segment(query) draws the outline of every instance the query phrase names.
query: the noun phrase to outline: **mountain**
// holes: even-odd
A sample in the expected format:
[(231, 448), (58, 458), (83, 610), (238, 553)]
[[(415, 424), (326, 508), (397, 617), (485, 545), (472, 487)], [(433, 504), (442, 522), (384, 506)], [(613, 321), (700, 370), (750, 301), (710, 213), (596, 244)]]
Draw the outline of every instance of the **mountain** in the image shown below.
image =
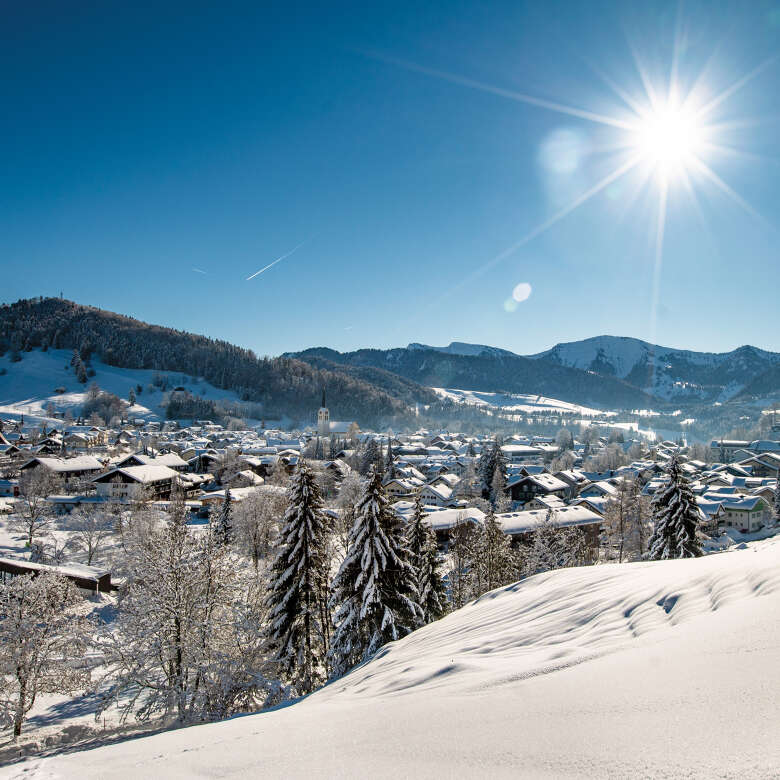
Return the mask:
[[(727, 353), (706, 353), (659, 346), (638, 339), (605, 335), (574, 342), (557, 344), (549, 350), (529, 356), (533, 359), (594, 372), (604, 376), (617, 377), (659, 398), (676, 402), (688, 400), (725, 401), (739, 394), (764, 374), (780, 366), (780, 354), (761, 350), (752, 346), (744, 346)], [(779, 389), (770, 387), (768, 381), (756, 387), (766, 387), (766, 393)]]
[(6, 770), (7, 776), (115, 780), (150, 776), (244, 778), (271, 775), (281, 777), (492, 777), (658, 777), (777, 777), (780, 755), (777, 733), (777, 669), (780, 659), (780, 540), (776, 537), (703, 558), (562, 569), (534, 576), (488, 593), (443, 618), (381, 648), (375, 656), (344, 677), (289, 705), (216, 723), (168, 730), (149, 736), (34, 755)]
[(555, 363), (523, 357), (504, 350), (494, 353), (463, 354), (432, 348), (419, 344), (411, 347), (386, 350), (365, 349), (344, 353), (325, 348), (314, 348), (290, 354), (295, 358), (317, 365), (323, 358), (333, 364), (354, 367), (370, 367), (394, 373), (423, 386), (469, 390), (542, 395), (572, 403), (587, 404), (602, 408), (644, 408), (654, 404), (657, 400), (623, 380), (613, 376), (605, 376)]
[(438, 347), (417, 343), (410, 343), (407, 347), (408, 350), (430, 351), (435, 351), (447, 354), (466, 356), (502, 356), (517, 357), (516, 353), (500, 348), (483, 345), (460, 342), (451, 342), (447, 347)]
[[(77, 350), (86, 365), (95, 358), (108, 366), (129, 369), (147, 369), (198, 377), (217, 389), (235, 392), (242, 401), (255, 403), (256, 415), (272, 419), (289, 417), (305, 425), (312, 423), (324, 387), (333, 419), (355, 419), (363, 426), (381, 427), (413, 422), (413, 400), (436, 402), (432, 392), (411, 382), (382, 375), (384, 389), (378, 375), (373, 375), (374, 382), (361, 377), (359, 372), (333, 365), (319, 367), (287, 357), (259, 358), (251, 351), (226, 342), (142, 322), (132, 318), (56, 298), (37, 298), (0, 306), (0, 354), (9, 353), (9, 371), (25, 372), (25, 354), (35, 349)], [(52, 376), (52, 390), (59, 380)]]

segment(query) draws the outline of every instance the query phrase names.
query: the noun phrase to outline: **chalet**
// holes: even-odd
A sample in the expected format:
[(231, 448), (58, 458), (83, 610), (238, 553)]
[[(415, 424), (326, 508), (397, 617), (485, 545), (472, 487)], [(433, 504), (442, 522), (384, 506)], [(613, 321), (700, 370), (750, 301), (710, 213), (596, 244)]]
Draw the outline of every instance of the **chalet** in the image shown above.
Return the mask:
[(435, 485), (427, 484), (420, 488), (419, 493), (422, 501), (426, 504), (443, 507), (451, 506), (456, 500), (452, 488), (446, 485), (440, 484)]
[(165, 453), (154, 457), (140, 453), (132, 453), (125, 456), (113, 464), (115, 468), (121, 468), (129, 466), (156, 465), (161, 465), (166, 466), (178, 472), (184, 471), (187, 467), (188, 463), (175, 453)]
[(231, 489), (238, 488), (258, 486), (264, 484), (264, 479), (249, 469), (245, 469), (234, 474), (226, 479), (222, 478), (222, 483), (228, 485)]
[(534, 531), (549, 518), (553, 525), (558, 528), (570, 527), (578, 528), (584, 532), (585, 542), (593, 558), (597, 557), (599, 548), (601, 527), (604, 518), (582, 506), (565, 506), (552, 512), (545, 510), (529, 510), (496, 514), (496, 519), (504, 532), (513, 537), (513, 544), (527, 544), (531, 542)]
[(769, 477), (776, 478), (780, 469), (780, 455), (773, 453), (764, 453), (759, 455), (740, 461), (738, 465), (743, 468), (750, 471), (754, 477)]
[(555, 472), (553, 476), (566, 483), (568, 487), (565, 493), (565, 498), (570, 499), (574, 498), (582, 487), (589, 482), (582, 472), (572, 469)]
[(618, 491), (617, 486), (606, 480), (602, 480), (590, 484), (580, 490), (579, 495), (582, 498), (601, 496), (608, 498), (616, 495)]
[(524, 505), (524, 508), (530, 510), (557, 510), (566, 505), (561, 498), (554, 494), (546, 495), (542, 495), (540, 494)]
[(211, 450), (201, 452), (191, 458), (187, 461), (187, 469), (192, 472), (198, 473), (209, 472), (213, 472), (219, 468), (223, 461), (223, 457), (215, 451)]
[(145, 498), (151, 500), (166, 499), (170, 497), (174, 485), (178, 479), (178, 473), (167, 466), (146, 464), (112, 469), (106, 473), (93, 478), (92, 482), (95, 486), (99, 496), (113, 501), (134, 500)]
[(392, 502), (401, 498), (413, 496), (419, 489), (420, 485), (412, 482), (411, 480), (399, 478), (394, 478), (384, 484), (384, 490)]
[(327, 461), (324, 466), (325, 471), (330, 474), (333, 479), (339, 484), (346, 476), (352, 472), (351, 467), (344, 461), (337, 459), (331, 461)]
[(61, 576), (70, 581), (81, 590), (91, 593), (107, 593), (114, 589), (112, 585), (110, 572), (79, 564), (71, 563), (55, 566), (8, 558), (0, 558), (0, 582), (6, 582), (10, 579), (19, 576), (30, 576), (34, 577), (49, 572)]
[(18, 480), (0, 479), (0, 497), (8, 497), (15, 498), (19, 496), (19, 489)]
[(730, 463), (734, 458), (734, 453), (739, 450), (746, 450), (751, 442), (740, 440), (712, 440), (710, 444), (710, 449), (713, 460), (722, 463)]
[(572, 502), (572, 506), (582, 506), (603, 517), (604, 516), (609, 498), (605, 496), (590, 496), (588, 497), (579, 497)]
[(543, 453), (542, 447), (517, 444), (506, 444), (501, 447), (501, 451), (508, 463), (518, 463), (537, 458)]
[(568, 484), (548, 473), (525, 476), (510, 479), (507, 485), (507, 489), (513, 501), (524, 505), (539, 495), (556, 495), (562, 499), (569, 488)]
[(35, 457), (20, 467), (21, 472), (31, 471), (38, 468), (42, 468), (57, 476), (64, 481), (67, 486), (86, 478), (90, 478), (103, 470), (103, 465), (98, 459), (92, 456), (83, 455), (71, 458)]
[(443, 549), (448, 546), (451, 536), (452, 529), (458, 524), (466, 522), (480, 526), (484, 521), (485, 514), (480, 510), (474, 507), (456, 508), (441, 508), (433, 506), (423, 506), (423, 520), (435, 533), (438, 545)]
[(769, 525), (772, 519), (772, 513), (769, 505), (761, 496), (748, 496), (738, 495), (726, 497), (722, 502), (724, 512), (719, 520), (720, 526), (724, 528), (733, 528), (738, 530), (742, 533), (752, 533), (759, 530), (763, 527)]

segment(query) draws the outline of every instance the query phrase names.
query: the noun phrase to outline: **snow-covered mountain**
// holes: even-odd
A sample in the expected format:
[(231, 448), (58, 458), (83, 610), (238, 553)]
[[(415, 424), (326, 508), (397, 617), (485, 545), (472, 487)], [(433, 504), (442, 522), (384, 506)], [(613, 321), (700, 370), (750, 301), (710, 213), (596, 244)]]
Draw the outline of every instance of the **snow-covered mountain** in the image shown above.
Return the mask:
[(574, 342), (560, 343), (550, 349), (529, 357), (620, 378), (645, 391), (664, 399), (698, 398), (723, 401), (735, 396), (757, 379), (780, 364), (780, 354), (766, 351), (750, 346), (744, 346), (727, 353), (708, 353), (664, 347), (633, 338), (603, 335)]
[(780, 537), (703, 558), (566, 569), (538, 575), (493, 592), (381, 649), (375, 658), (334, 683), (291, 706), (215, 724), (180, 729), (80, 752), (35, 758), (0, 771), (3, 777), (75, 778), (79, 780), (154, 777), (432, 777), (776, 777), (780, 759), (777, 718), (780, 617)]

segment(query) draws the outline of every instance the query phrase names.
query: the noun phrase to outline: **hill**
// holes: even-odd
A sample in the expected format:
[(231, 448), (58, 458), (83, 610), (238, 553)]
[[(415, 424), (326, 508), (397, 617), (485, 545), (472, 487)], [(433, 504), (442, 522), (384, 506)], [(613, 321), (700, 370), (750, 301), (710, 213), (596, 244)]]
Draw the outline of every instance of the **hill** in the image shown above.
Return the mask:
[(315, 348), (291, 354), (295, 358), (313, 363), (324, 358), (334, 364), (377, 368), (397, 374), (420, 385), (476, 391), (541, 395), (576, 404), (588, 404), (603, 408), (644, 408), (657, 404), (657, 400), (618, 377), (602, 376), (577, 368), (573, 368), (550, 361), (535, 360), (505, 352), (496, 353), (483, 351), (476, 354), (462, 354), (416, 345), (409, 347), (386, 350), (366, 349), (345, 353), (323, 348)]
[(24, 355), (35, 349), (78, 350), (86, 363), (95, 358), (110, 367), (161, 372), (174, 372), (199, 379), (229, 395), (233, 392), (242, 400), (256, 403), (259, 415), (272, 419), (288, 417), (303, 424), (311, 424), (325, 387), (333, 419), (354, 419), (364, 426), (385, 426), (414, 420), (409, 401), (418, 391), (421, 399), (431, 399), (431, 392), (405, 383), (403, 398), (336, 366), (322, 369), (289, 357), (259, 358), (253, 352), (222, 341), (146, 323), (121, 315), (59, 299), (48, 298), (26, 300), (0, 307), (0, 354), (8, 353), (12, 366), (9, 370), (24, 372)]
[(262, 775), (293, 777), (444, 777), (449, 776), (532, 777), (775, 777), (780, 763), (780, 743), (776, 736), (777, 667), (780, 655), (780, 540), (775, 538), (699, 559), (590, 567), (549, 572), (492, 592), (448, 616), (382, 648), (374, 658), (345, 677), (292, 706), (216, 724), (183, 729), (78, 753), (35, 759), (5, 770), (6, 777), (121, 778), (154, 776), (247, 778)]

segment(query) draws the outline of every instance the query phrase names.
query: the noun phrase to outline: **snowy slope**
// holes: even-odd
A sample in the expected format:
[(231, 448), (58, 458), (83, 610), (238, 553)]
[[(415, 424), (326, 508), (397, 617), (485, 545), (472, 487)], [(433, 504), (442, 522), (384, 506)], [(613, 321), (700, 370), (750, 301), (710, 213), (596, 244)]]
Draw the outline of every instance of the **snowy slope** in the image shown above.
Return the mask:
[(664, 347), (633, 338), (603, 335), (574, 342), (560, 343), (548, 350), (528, 357), (625, 379), (645, 391), (666, 399), (691, 397), (725, 401), (731, 398), (752, 381), (780, 363), (780, 354), (745, 346), (727, 353), (708, 353)]
[(776, 777), (780, 763), (776, 700), (780, 692), (780, 539), (775, 538), (702, 559), (573, 569), (542, 575), (491, 593), (438, 622), (384, 648), (375, 659), (334, 684), (289, 707), (222, 723), (179, 730), (85, 752), (33, 760), (5, 770), (5, 777), (65, 778), (216, 777), (428, 777), (467, 776), (504, 777)]
[(456, 402), (475, 406), (494, 407), (506, 412), (513, 412), (519, 414), (542, 414), (554, 412), (577, 414), (587, 417), (598, 417), (611, 416), (617, 413), (603, 411), (588, 407), (538, 395), (497, 393), (445, 388), (430, 388), (439, 396)]
[[(51, 349), (45, 352), (38, 350), (22, 353), (23, 360), (15, 363), (10, 361), (10, 353), (0, 357), (0, 417), (17, 419), (21, 413), (31, 420), (45, 418), (45, 409), (50, 402), (60, 411), (71, 409), (76, 414), (85, 400), (85, 386), (78, 382), (70, 365), (72, 351)], [(238, 400), (238, 396), (232, 392), (216, 388), (204, 381), (200, 381), (175, 373), (151, 370), (119, 368), (107, 365), (94, 358), (91, 363), (97, 374), (88, 380), (87, 386), (94, 381), (100, 388), (127, 400), (130, 389), (140, 384), (144, 391), (137, 396), (137, 404), (130, 410), (133, 416), (154, 419), (164, 419), (165, 412), (161, 405), (164, 393), (159, 389), (149, 387), (157, 375), (168, 375), (172, 383), (185, 385), (192, 393), (205, 398)], [(54, 392), (59, 386), (66, 389), (62, 395)]]

